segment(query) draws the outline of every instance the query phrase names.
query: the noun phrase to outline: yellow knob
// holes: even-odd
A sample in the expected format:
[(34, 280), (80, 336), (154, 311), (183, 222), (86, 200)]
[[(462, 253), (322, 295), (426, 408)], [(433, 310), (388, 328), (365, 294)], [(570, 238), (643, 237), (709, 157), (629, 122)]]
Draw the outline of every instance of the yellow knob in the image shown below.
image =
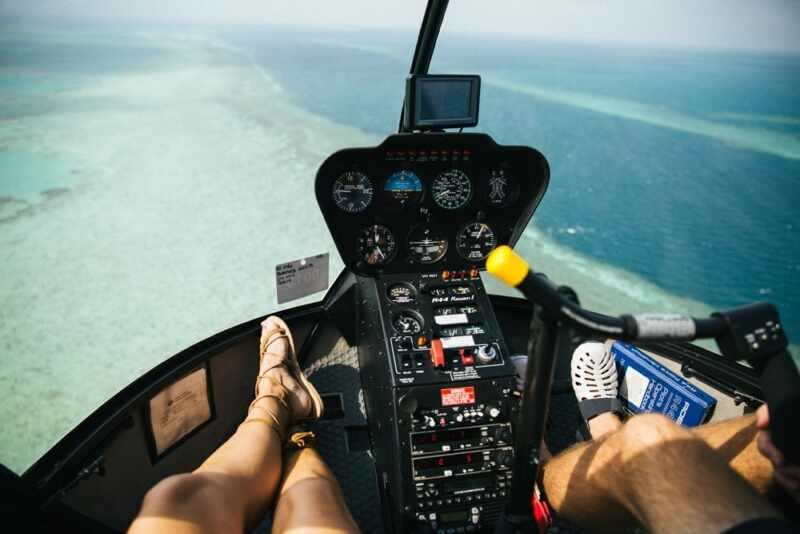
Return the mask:
[(512, 248), (506, 245), (502, 245), (493, 250), (487, 258), (486, 266), (488, 271), (505, 283), (510, 286), (515, 287), (523, 281), (529, 272), (529, 264), (520, 256), (514, 252)]

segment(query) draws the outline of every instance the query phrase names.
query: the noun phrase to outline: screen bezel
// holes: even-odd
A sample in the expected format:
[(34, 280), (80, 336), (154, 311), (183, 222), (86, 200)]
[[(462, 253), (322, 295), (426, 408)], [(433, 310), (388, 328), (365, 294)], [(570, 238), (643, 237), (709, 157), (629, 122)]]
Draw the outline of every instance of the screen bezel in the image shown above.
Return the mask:
[[(414, 105), (409, 115), (412, 119), (411, 128), (415, 130), (424, 130), (452, 128), (475, 127), (478, 123), (480, 92), (480, 76), (476, 75), (417, 75), (409, 77), (407, 89), (409, 93), (406, 100)], [(423, 119), (420, 115), (422, 100), (422, 86), (427, 82), (433, 82), (440, 83), (449, 81), (462, 83), (466, 81), (470, 82), (469, 110), (467, 117), (454, 119)]]

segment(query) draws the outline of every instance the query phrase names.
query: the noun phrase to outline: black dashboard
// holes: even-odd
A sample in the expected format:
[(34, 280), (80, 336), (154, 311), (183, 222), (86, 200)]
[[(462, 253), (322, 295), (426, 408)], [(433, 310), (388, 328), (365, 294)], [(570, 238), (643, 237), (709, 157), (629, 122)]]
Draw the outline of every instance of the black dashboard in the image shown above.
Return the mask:
[(360, 377), (386, 526), (389, 532), (489, 532), (504, 508), (513, 476), (515, 422), (518, 414), (515, 368), (479, 273), (491, 251), (500, 244), (514, 245), (543, 197), (549, 180), (549, 168), (543, 154), (529, 147), (498, 145), (486, 134), (427, 133), (391, 135), (378, 147), (341, 150), (327, 159), (318, 172), (315, 186), (318, 203), (344, 264), (355, 273), (354, 309)]
[(346, 149), (331, 155), (319, 169), (315, 184), (317, 200), (338, 250), (346, 265), (356, 273), (369, 276), (384, 273), (430, 272), (451, 269), (482, 268), (490, 251), (499, 244), (515, 244), (545, 192), (549, 178), (549, 167), (541, 153), (529, 147), (499, 145), (486, 134), (427, 133), (391, 135), (378, 147)]

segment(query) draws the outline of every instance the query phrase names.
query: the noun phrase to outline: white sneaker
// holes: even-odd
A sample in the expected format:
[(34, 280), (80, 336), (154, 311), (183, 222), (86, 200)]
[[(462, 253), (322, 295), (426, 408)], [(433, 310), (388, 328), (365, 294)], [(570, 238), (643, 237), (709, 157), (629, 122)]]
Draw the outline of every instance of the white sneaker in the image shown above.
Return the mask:
[(586, 421), (604, 412), (622, 412), (622, 405), (618, 398), (618, 376), (615, 361), (602, 342), (586, 342), (576, 348), (571, 359), (571, 376), (573, 388), (578, 401), (581, 413)]

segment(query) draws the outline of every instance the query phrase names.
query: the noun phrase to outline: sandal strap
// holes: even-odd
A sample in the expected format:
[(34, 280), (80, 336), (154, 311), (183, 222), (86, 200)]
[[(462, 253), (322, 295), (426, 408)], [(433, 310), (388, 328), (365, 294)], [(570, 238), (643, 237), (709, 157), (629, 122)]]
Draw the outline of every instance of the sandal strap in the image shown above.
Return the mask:
[(268, 379), (274, 384), (284, 387), (282, 383), (274, 378), (268, 375), (270, 371), (278, 367), (284, 366), (288, 368), (287, 361), (283, 361), (276, 364), (270, 366), (259, 374), (256, 378), (255, 385), (255, 396), (259, 396), (259, 384), (262, 379)]
[[(282, 422), (278, 415), (273, 411), (263, 406), (257, 406), (256, 403), (261, 400), (269, 398), (275, 399), (282, 408), (286, 411), (287, 417), (291, 418), (291, 409), (283, 396), (274, 394), (263, 394), (256, 397), (251, 403), (248, 409), (248, 416), (245, 420), (242, 424), (252, 421), (258, 421), (264, 423), (273, 428), (278, 435), (283, 444), (285, 441), (285, 436), (281, 430)], [(265, 413), (268, 418), (263, 418), (257, 417), (251, 418), (249, 415), (253, 409), (258, 409)]]
[(301, 449), (313, 446), (316, 441), (316, 435), (310, 431), (301, 431), (294, 431), (290, 436), (287, 443), (287, 448)]
[(280, 339), (290, 340), (288, 334), (283, 328), (277, 327), (261, 334), (260, 351), (260, 357), (262, 358), (272, 343)]

